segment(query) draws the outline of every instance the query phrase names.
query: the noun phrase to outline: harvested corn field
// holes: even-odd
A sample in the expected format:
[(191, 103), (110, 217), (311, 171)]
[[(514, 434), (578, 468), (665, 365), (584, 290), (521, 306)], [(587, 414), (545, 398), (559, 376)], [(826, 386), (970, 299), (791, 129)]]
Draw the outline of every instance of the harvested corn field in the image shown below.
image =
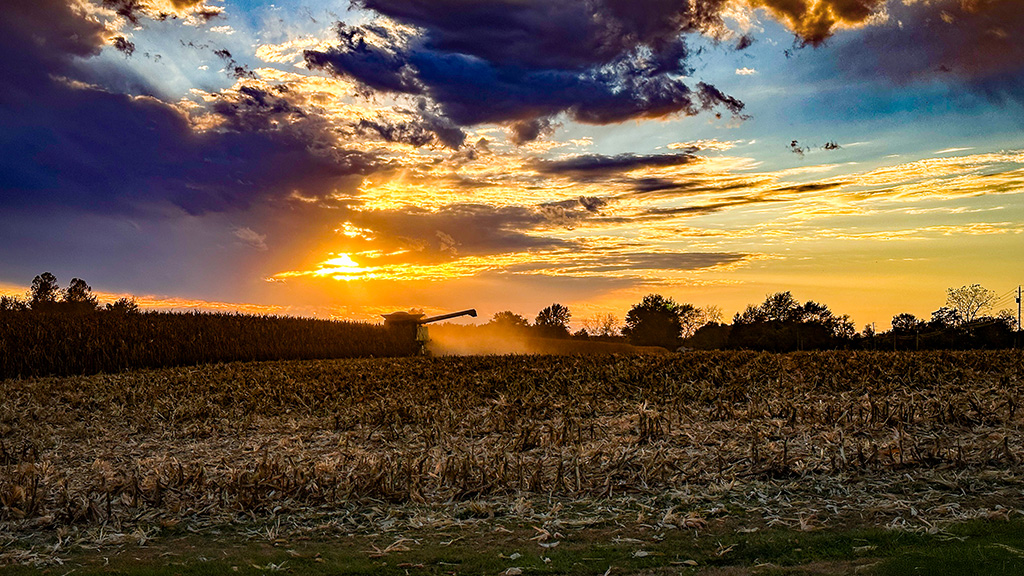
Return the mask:
[(349, 533), (395, 530), (428, 522), (450, 523), (497, 517), (519, 518), (553, 534), (560, 523), (621, 522), (700, 531), (716, 515), (741, 515), (745, 526), (786, 526), (800, 531), (854, 524), (926, 531), (971, 518), (1007, 518), (1024, 507), (1020, 486), (1024, 441), (1020, 408), (1024, 358), (1018, 351), (949, 353), (805, 353), (785, 355), (739, 352), (652, 356), (556, 357), (540, 356), (373, 359), (240, 363), (80, 377), (4, 380), (0, 390), (0, 543), (25, 545), (7, 559), (25, 558), (33, 544), (71, 535), (152, 534), (177, 525), (196, 530), (243, 521), (301, 530), (330, 527)]

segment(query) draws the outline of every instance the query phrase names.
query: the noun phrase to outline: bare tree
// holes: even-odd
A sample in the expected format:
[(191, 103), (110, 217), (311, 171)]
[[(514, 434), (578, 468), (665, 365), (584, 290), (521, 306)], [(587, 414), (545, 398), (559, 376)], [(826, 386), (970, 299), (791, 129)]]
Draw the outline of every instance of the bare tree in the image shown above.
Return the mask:
[(947, 294), (946, 307), (957, 312), (962, 322), (968, 323), (977, 319), (980, 314), (990, 311), (997, 298), (996, 292), (987, 289), (978, 284), (956, 288), (947, 288)]
[(609, 312), (605, 313), (598, 313), (582, 321), (583, 326), (589, 336), (607, 337), (616, 335), (621, 327), (618, 317), (612, 313)]
[(680, 305), (680, 318), (682, 326), (681, 333), (684, 339), (692, 336), (697, 330), (710, 323), (717, 323), (721, 321), (722, 317), (721, 309), (717, 306), (713, 305), (697, 308), (687, 304)]

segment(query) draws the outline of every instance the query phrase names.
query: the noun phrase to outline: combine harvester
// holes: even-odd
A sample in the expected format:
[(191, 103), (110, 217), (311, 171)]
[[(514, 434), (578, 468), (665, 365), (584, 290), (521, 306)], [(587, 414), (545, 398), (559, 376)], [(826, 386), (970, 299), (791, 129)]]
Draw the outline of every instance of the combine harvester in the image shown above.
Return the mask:
[(385, 327), (391, 330), (400, 332), (411, 341), (416, 343), (417, 354), (422, 356), (427, 354), (426, 346), (430, 339), (426, 324), (463, 316), (478, 317), (475, 308), (462, 311), (425, 318), (426, 314), (401, 311), (382, 315), (385, 320)]

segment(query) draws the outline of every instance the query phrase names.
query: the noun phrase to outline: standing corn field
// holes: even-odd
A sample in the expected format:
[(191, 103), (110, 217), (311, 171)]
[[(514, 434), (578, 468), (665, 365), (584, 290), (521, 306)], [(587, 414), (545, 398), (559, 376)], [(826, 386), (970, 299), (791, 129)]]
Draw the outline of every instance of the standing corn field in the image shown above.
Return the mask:
[(414, 353), (414, 346), (380, 326), (363, 323), (298, 318), (216, 313), (162, 313), (120, 314), (104, 312), (76, 315), (37, 313), (26, 311), (0, 312), (0, 378), (116, 372), (132, 369), (236, 361), (399, 356)]

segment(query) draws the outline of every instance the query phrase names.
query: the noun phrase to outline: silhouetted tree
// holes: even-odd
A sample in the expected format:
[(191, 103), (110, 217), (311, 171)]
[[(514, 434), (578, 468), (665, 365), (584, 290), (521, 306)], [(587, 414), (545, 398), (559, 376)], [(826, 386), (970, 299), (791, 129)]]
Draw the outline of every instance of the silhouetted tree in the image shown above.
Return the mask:
[(997, 312), (996, 319), (997, 319), (1005, 324), (1010, 330), (1015, 331), (1019, 330), (1016, 313), (1009, 309), (1004, 309)]
[(893, 331), (906, 333), (913, 332), (922, 328), (926, 323), (922, 320), (918, 319), (915, 315), (908, 313), (902, 313), (893, 316), (891, 323)]
[(733, 318), (733, 324), (754, 324), (752, 323), (767, 321), (762, 315), (760, 307), (749, 303), (742, 312), (737, 312)]
[(134, 314), (139, 312), (139, 307), (134, 298), (130, 298), (122, 297), (112, 303), (107, 303), (104, 309), (108, 312), (120, 314)]
[(929, 324), (930, 328), (939, 329), (952, 328), (961, 324), (963, 320), (962, 317), (957, 310), (947, 307), (943, 307), (931, 313), (931, 320)]
[(801, 306), (788, 290), (785, 292), (779, 292), (768, 296), (765, 301), (760, 307), (761, 313), (764, 319), (768, 321), (777, 321), (781, 322), (800, 321), (803, 311)]
[(716, 322), (709, 322), (700, 327), (693, 335), (684, 340), (683, 344), (691, 348), (707, 350), (714, 349), (723, 349), (728, 347), (732, 327), (727, 325)]
[(640, 303), (634, 305), (627, 314), (625, 320), (626, 326), (622, 331), (633, 345), (660, 346), (674, 350), (679, 346), (682, 327), (679, 313), (680, 305), (670, 298), (655, 294), (651, 294), (644, 297)]
[(61, 292), (55, 276), (48, 271), (34, 277), (29, 293), (29, 306), (34, 311), (51, 311), (55, 309)]
[(946, 307), (956, 311), (961, 322), (971, 323), (981, 314), (990, 310), (997, 297), (995, 292), (987, 289), (978, 284), (956, 288), (947, 288), (947, 294)]
[(730, 347), (758, 349), (775, 351), (832, 348), (850, 340), (855, 336), (855, 328), (848, 316), (836, 316), (826, 305), (810, 301), (801, 305), (788, 291), (768, 295), (761, 305), (748, 305), (744, 311), (735, 315), (729, 338)]
[(83, 280), (79, 278), (73, 278), (68, 287), (63, 293), (62, 308), (67, 312), (81, 314), (95, 311), (98, 307), (97, 297), (93, 295), (91, 287)]
[(529, 325), (529, 321), (524, 317), (509, 311), (502, 311), (495, 314), (487, 325), (500, 328), (509, 329), (526, 329)]
[(0, 312), (7, 312), (24, 311), (28, 309), (28, 305), (25, 301), (16, 297), (3, 295), (5, 296), (0, 296)]
[(558, 303), (555, 303), (541, 310), (535, 321), (535, 328), (543, 335), (549, 337), (567, 337), (569, 334), (568, 323), (571, 318), (571, 311), (566, 307)]

